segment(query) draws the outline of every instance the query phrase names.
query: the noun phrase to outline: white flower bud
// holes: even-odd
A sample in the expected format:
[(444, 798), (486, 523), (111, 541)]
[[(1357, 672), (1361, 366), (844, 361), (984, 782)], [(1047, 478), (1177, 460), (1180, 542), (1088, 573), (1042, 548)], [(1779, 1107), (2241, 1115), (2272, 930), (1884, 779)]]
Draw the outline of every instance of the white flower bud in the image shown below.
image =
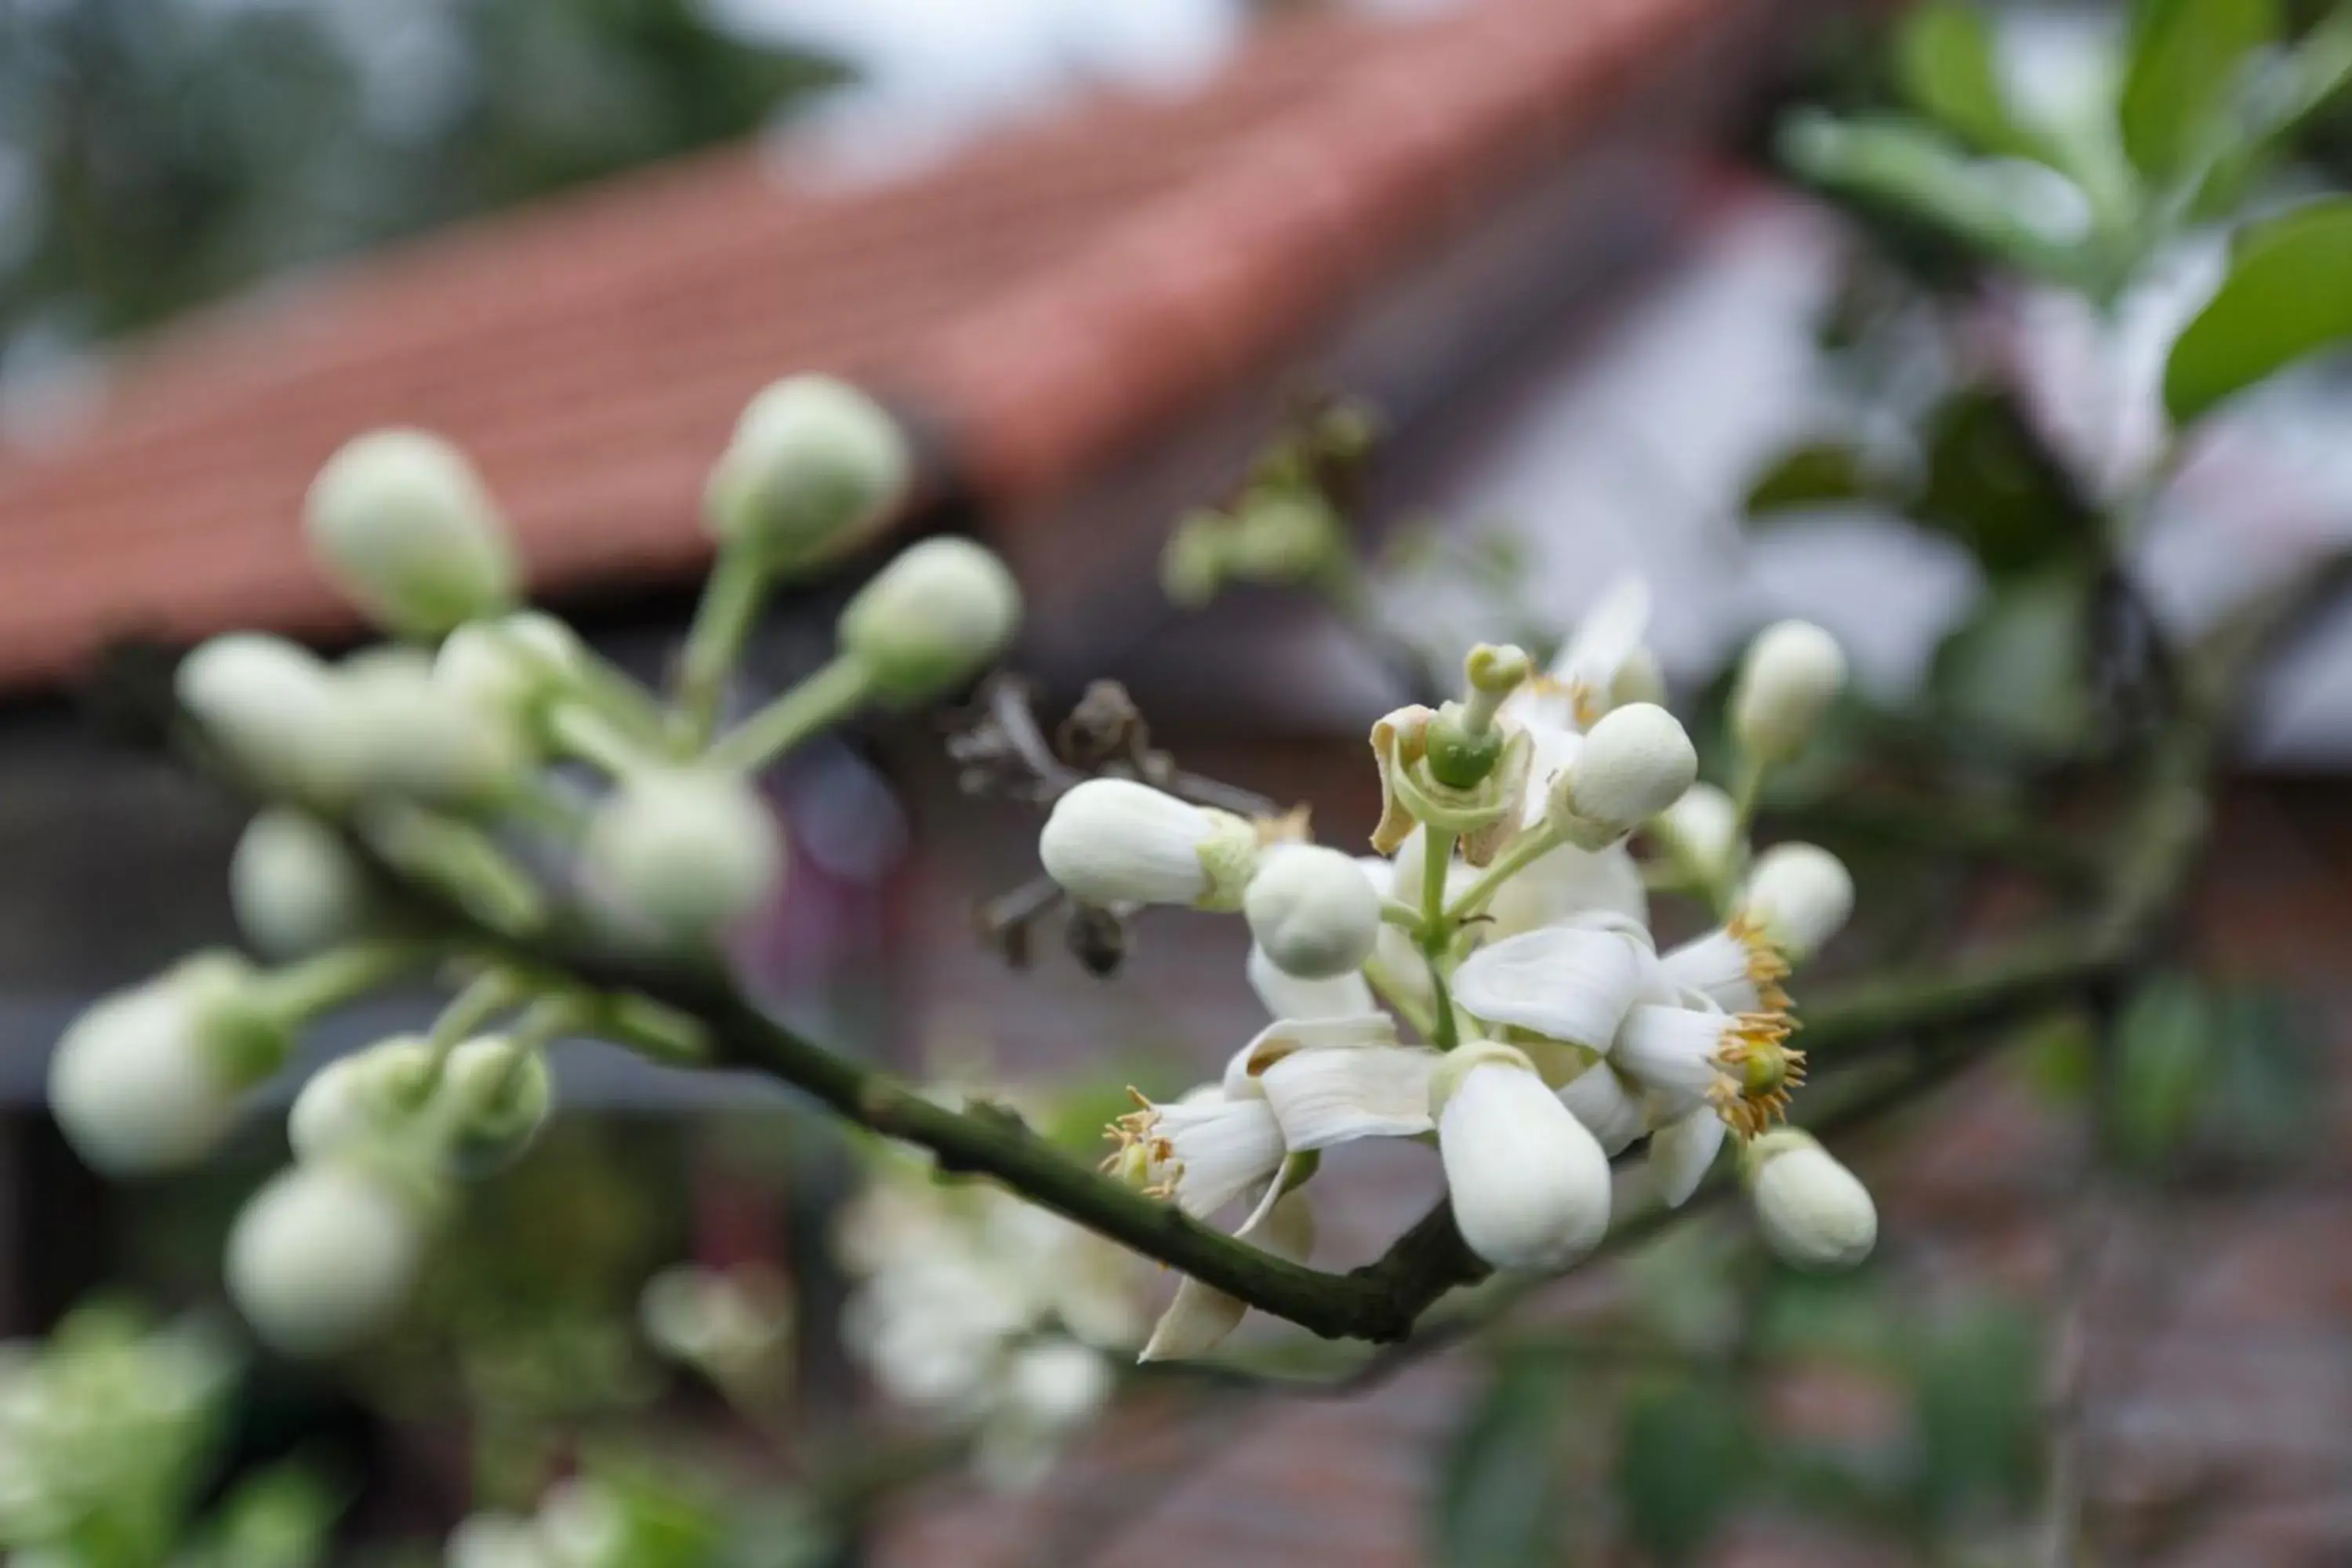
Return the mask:
[(780, 379), (754, 396), (740, 416), (730, 445), (712, 472), (706, 497), (708, 523), (723, 542), (747, 547), (773, 566), (787, 567), (822, 561), (854, 550), (900, 506), (909, 485), (913, 465), (905, 437), (887, 413), (858, 389), (830, 377), (810, 374)]
[(331, 1354), (354, 1345), (386, 1325), (406, 1301), (422, 1260), (428, 1226), (423, 1200), (353, 1165), (313, 1163), (283, 1171), (256, 1194), (240, 1213), (228, 1241), (226, 1266), (227, 1289), (241, 1311), (263, 1341), (285, 1354), (306, 1357)]
[(1696, 754), (1682, 725), (1666, 710), (1650, 703), (1635, 703), (1612, 710), (1595, 724), (1563, 775), (1569, 807), (1576, 817), (1613, 829), (1627, 829), (1667, 809), (1687, 791), (1696, 773)]
[(361, 773), (369, 789), (443, 805), (470, 806), (491, 805), (512, 792), (527, 774), (531, 759), (514, 723), (456, 697), (435, 679), (430, 663), (404, 650), (386, 648), (352, 658), (343, 668), (344, 694), (362, 761)]
[(449, 1056), (437, 1101), (446, 1111), (452, 1156), (462, 1173), (478, 1178), (510, 1164), (528, 1150), (549, 1118), (553, 1100), (551, 1075), (541, 1051), (502, 1036), (485, 1036), (463, 1042)]
[(1774, 624), (1758, 636), (1746, 652), (1730, 703), (1731, 729), (1740, 746), (1752, 757), (1767, 763), (1782, 761), (1794, 754), (1810, 739), (1826, 709), (1844, 684), (1847, 666), (1841, 648), (1828, 632), (1808, 622), (1791, 620)]
[(1328, 979), (1358, 971), (1370, 955), (1381, 924), (1381, 899), (1353, 858), (1330, 848), (1307, 845), (1284, 845), (1265, 852), (1245, 891), (1244, 910), (1256, 944), (1284, 973), (1308, 980)]
[(1773, 847), (1759, 858), (1741, 900), (1744, 912), (1791, 958), (1801, 959), (1813, 954), (1844, 925), (1852, 912), (1856, 893), (1850, 873), (1835, 855), (1812, 844), (1789, 843)]
[(1775, 1255), (1795, 1267), (1817, 1270), (1845, 1269), (1859, 1264), (1871, 1251), (1876, 1237), (1876, 1210), (1868, 1191), (1857, 1178), (1809, 1135), (1792, 1129), (1781, 1129), (1751, 1142), (1742, 1158), (1761, 1231)]
[(1664, 815), (1665, 827), (1694, 867), (1706, 876), (1720, 876), (1731, 864), (1739, 848), (1738, 814), (1732, 797), (1712, 784), (1695, 782)]
[(232, 955), (205, 955), (138, 987), (106, 997), (83, 1014), (59, 1039), (48, 1067), (49, 1106), (66, 1137), (91, 1167), (114, 1177), (183, 1169), (198, 1162), (218, 1143), (234, 1121), (239, 1093), (275, 1069), (290, 1046), (290, 1033), (253, 1007), (246, 992), (252, 972)]
[(1465, 1241), (1478, 1257), (1497, 1268), (1560, 1269), (1597, 1247), (1608, 1228), (1612, 1187), (1609, 1161), (1592, 1134), (1543, 1081), (1520, 1053), (1485, 1042), (1472, 1042), (1446, 1056), (1432, 1079), (1432, 1102), (1454, 1216)]
[(288, 1120), (289, 1142), (298, 1161), (315, 1162), (352, 1154), (397, 1135), (411, 1127), (428, 1097), (434, 1054), (421, 1036), (398, 1036), (331, 1062), (314, 1073), (295, 1097)]
[(918, 543), (890, 561), (845, 606), (837, 626), (842, 649), (862, 668), (878, 700), (898, 706), (913, 705), (951, 690), (985, 668), (1010, 645), (1019, 627), (1023, 605), (1017, 583), (996, 555), (967, 540), (941, 536)]
[(1255, 831), (1243, 819), (1192, 805), (1163, 792), (1129, 780), (1097, 777), (1075, 785), (1057, 801), (1041, 833), (1038, 855), (1048, 876), (1083, 902), (1107, 908), (1130, 904), (1192, 904), (1224, 910), (1239, 907), (1257, 860)]
[(258, 951), (276, 959), (299, 958), (347, 942), (365, 932), (380, 914), (380, 900), (365, 868), (334, 832), (314, 817), (290, 807), (270, 807), (257, 815), (240, 837), (230, 865), (231, 900), (241, 930)]
[(308, 650), (277, 637), (239, 632), (211, 639), (187, 655), (174, 673), (175, 692), (180, 704), (257, 784), (268, 790), (330, 801), (341, 799), (351, 787), (360, 760), (347, 706), (332, 671)]
[(313, 553), (328, 574), (369, 615), (388, 628), (414, 635), (439, 635), (466, 621), (499, 612), (513, 599), (520, 573), (515, 553), (495, 505), (465, 456), (443, 437), (413, 429), (386, 429), (358, 437), (340, 449), (320, 470), (307, 497), (306, 531)]
[(1263, 950), (1254, 945), (1244, 966), (1247, 981), (1270, 1016), (1278, 1020), (1293, 1020), (1361, 1016), (1377, 1011), (1377, 1005), (1364, 975), (1351, 972), (1326, 979), (1301, 979), (1279, 968)]
[(695, 944), (713, 940), (772, 900), (786, 877), (786, 846), (781, 829), (753, 784), (732, 773), (681, 766), (629, 776), (598, 806), (583, 838), (582, 871), (591, 893), (635, 935), (667, 945)]
[(490, 622), (471, 623), (458, 627), (443, 641), (433, 664), (434, 684), (452, 700), (512, 727), (527, 726), (549, 697), (571, 680), (585, 656), (574, 634), (560, 619), (528, 610)]

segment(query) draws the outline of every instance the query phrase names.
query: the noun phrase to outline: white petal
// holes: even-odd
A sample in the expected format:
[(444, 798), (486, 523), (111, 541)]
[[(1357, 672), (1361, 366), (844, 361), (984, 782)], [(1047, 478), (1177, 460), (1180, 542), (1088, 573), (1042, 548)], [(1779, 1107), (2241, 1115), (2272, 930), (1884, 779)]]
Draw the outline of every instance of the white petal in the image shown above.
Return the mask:
[(1762, 1000), (1758, 976), (1760, 956), (1758, 951), (1725, 928), (1719, 928), (1683, 943), (1660, 957), (1665, 976), (1676, 988), (1698, 991), (1728, 1012), (1758, 1011)]
[(1435, 1052), (1421, 1047), (1379, 1046), (1357, 1047), (1324, 1047), (1294, 1052), (1265, 1069), (1260, 1080), (1290, 1150), (1303, 1152), (1367, 1137), (1413, 1136), (1430, 1131), (1430, 1076), (1439, 1058)]
[[(1248, 1310), (1243, 1301), (1186, 1276), (1138, 1358), (1142, 1362), (1192, 1358), (1213, 1350), (1240, 1324)], [(1312, 1212), (1303, 1189), (1285, 1194), (1271, 1204), (1263, 1203), (1235, 1235), (1255, 1241), (1267, 1253), (1292, 1262), (1304, 1262), (1311, 1252), (1314, 1232)]]
[(1549, 672), (1552, 679), (1575, 697), (1581, 694), (1587, 703), (1607, 709), (1618, 675), (1641, 645), (1651, 617), (1651, 595), (1645, 580), (1630, 574), (1612, 583), (1586, 613), (1554, 660)]
[(1632, 1007), (1610, 1051), (1611, 1059), (1622, 1072), (1662, 1096), (1673, 1114), (1680, 1114), (1701, 1103), (1718, 1075), (1716, 1061), (1727, 1019), (1726, 1015), (1696, 1009), (1643, 1005)]
[(1303, 1019), (1368, 1015), (1375, 1011), (1376, 1004), (1368, 982), (1360, 973), (1318, 980), (1301, 979), (1283, 972), (1258, 948), (1254, 945), (1247, 962), (1247, 979), (1268, 1013), (1277, 1019)]
[(1546, 1037), (1598, 1049), (1607, 1047), (1641, 987), (1643, 973), (1633, 945), (1618, 935), (1568, 927), (1552, 927), (1527, 932), (1481, 949), (1465, 962), (1454, 977), (1454, 995), (1458, 1005), (1483, 1021), (1528, 1028)]
[(1506, 938), (1582, 914), (1602, 911), (1622, 916), (1643, 930), (1646, 941), (1647, 896), (1639, 867), (1622, 843), (1595, 852), (1567, 844), (1542, 856), (1503, 885), (1486, 908), (1492, 918), (1490, 938)]
[(1385, 1013), (1363, 1012), (1339, 1016), (1282, 1018), (1268, 1026), (1230, 1058), (1223, 1079), (1223, 1091), (1227, 1099), (1264, 1098), (1261, 1078), (1273, 1064), (1299, 1050), (1387, 1045), (1395, 1040), (1395, 1020)]
[(1448, 1098), (1439, 1119), (1439, 1139), (1454, 1219), (1465, 1240), (1477, 1255), (1496, 1268), (1561, 1268), (1588, 1253), (1607, 1232), (1612, 1184), (1609, 1160), (1588, 1131), (1535, 1074), (1507, 1063), (1490, 1062), (1472, 1067)]
[(1558, 1091), (1562, 1101), (1594, 1137), (1605, 1153), (1613, 1156), (1631, 1144), (1647, 1125), (1640, 1098), (1631, 1090), (1614, 1068), (1605, 1061), (1591, 1066)]
[(1714, 1163), (1726, 1136), (1726, 1125), (1712, 1105), (1703, 1106), (1659, 1127), (1651, 1136), (1649, 1160), (1656, 1178), (1655, 1192), (1669, 1208), (1678, 1208), (1689, 1200)]
[(1271, 1107), (1262, 1098), (1160, 1106), (1154, 1132), (1171, 1145), (1171, 1159), (1176, 1169), (1175, 1194), (1180, 1208), (1195, 1218), (1203, 1217), (1263, 1182), (1269, 1181), (1280, 1168), (1287, 1150)]

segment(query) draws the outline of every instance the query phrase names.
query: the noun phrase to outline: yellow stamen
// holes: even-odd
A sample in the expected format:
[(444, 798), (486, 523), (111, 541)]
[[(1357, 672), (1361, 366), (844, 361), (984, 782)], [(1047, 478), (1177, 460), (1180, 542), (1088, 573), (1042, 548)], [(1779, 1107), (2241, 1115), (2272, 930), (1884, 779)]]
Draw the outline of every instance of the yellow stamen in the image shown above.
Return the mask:
[(1754, 1138), (1785, 1116), (1792, 1090), (1805, 1080), (1805, 1053), (1784, 1043), (1796, 1025), (1783, 1011), (1742, 1013), (1735, 1017), (1716, 1058), (1720, 1072), (1709, 1093), (1709, 1100), (1727, 1124), (1744, 1138)]
[(1785, 1015), (1791, 1003), (1780, 982), (1786, 979), (1791, 971), (1786, 956), (1760, 922), (1751, 920), (1744, 911), (1735, 915), (1726, 925), (1726, 933), (1740, 943), (1747, 954), (1746, 976), (1757, 989), (1760, 1011)]
[(1173, 1142), (1159, 1133), (1160, 1108), (1131, 1085), (1127, 1091), (1140, 1109), (1110, 1121), (1106, 1128), (1106, 1135), (1116, 1146), (1098, 1166), (1099, 1170), (1139, 1189), (1145, 1195), (1163, 1200), (1172, 1200), (1183, 1166), (1174, 1157)]

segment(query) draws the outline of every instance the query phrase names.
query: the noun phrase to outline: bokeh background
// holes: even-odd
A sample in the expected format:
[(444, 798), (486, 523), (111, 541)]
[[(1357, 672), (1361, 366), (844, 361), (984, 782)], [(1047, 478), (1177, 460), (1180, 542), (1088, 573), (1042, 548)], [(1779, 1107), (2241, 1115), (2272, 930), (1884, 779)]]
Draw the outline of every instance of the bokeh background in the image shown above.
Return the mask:
[[(829, 370), (869, 386), (918, 432), (923, 482), (905, 531), (968, 530), (1005, 553), (1033, 605), (1019, 663), (1053, 711), (1097, 676), (1118, 679), (1187, 765), (1314, 808), (1325, 837), (1351, 844), (1375, 814), (1365, 726), (1401, 696), (1394, 653), (1309, 594), (1246, 587), (1196, 611), (1169, 602), (1159, 558), (1178, 516), (1230, 490), (1266, 436), (1318, 396), (1360, 400), (1383, 432), (1357, 509), (1382, 625), (1444, 647), (1476, 604), (1557, 630), (1629, 570), (1658, 585), (1653, 640), (1679, 694), (1706, 693), (1756, 626), (1801, 614), (1839, 634), (1869, 704), (1926, 713), (1921, 746), (2032, 749), (2066, 739), (2088, 698), (2052, 672), (2068, 625), (2034, 558), (1850, 497), (1746, 515), (1774, 456), (1851, 415), (1823, 343), (1870, 282), (1860, 230), (1772, 172), (1768, 127), (1795, 95), (1858, 103), (1884, 90), (1874, 12), (1782, 0), (20, 0), (0, 5), (0, 1324), (35, 1335), (98, 1291), (177, 1310), (216, 1302), (219, 1235), (282, 1149), (269, 1118), (202, 1181), (110, 1188), (75, 1162), (39, 1106), (47, 1047), (91, 996), (233, 931), (221, 873), (237, 818), (114, 725), (198, 637), (255, 625), (341, 647), (361, 629), (301, 552), (300, 494), (323, 458), (363, 426), (423, 425), (467, 447), (515, 520), (538, 592), (626, 666), (655, 676), (708, 557), (699, 488), (746, 397), (785, 371)], [(1571, 1355), (1447, 1353), (1366, 1394), (1129, 1411), (1037, 1490), (1006, 1498), (946, 1475), (894, 1491), (861, 1523), (856, 1559), (893, 1564), (1996, 1562), (1922, 1542), (1990, 1540), (2035, 1505), (2043, 1363), (2053, 1332), (2088, 1344), (2080, 1396), (2114, 1561), (2240, 1565), (2352, 1562), (2352, 1108), (2340, 1063), (2352, 928), (2352, 622), (2322, 628), (2260, 688), (2192, 925), (2203, 977), (2141, 999), (2132, 1027), (2218, 1042), (2155, 1178), (2100, 1206), (2095, 1279), (2069, 1280), (2083, 1154), (2063, 1037), (2003, 1057), (1856, 1148), (1882, 1208), (1882, 1256), (1853, 1287), (1715, 1300), (1709, 1268), (1669, 1256), (1545, 1298), (1563, 1320), (1634, 1299), (1772, 1320), (1774, 1352), (1638, 1394), (1624, 1421), (1533, 1423), (1511, 1390), (1624, 1392)], [(222, 1471), (296, 1453), (333, 1481), (341, 1561), (435, 1561), (439, 1535), (485, 1500), (523, 1503), (614, 1433), (772, 1490), (790, 1483), (719, 1401), (665, 1381), (635, 1342), (637, 1291), (667, 1263), (772, 1267), (800, 1313), (797, 1377), (774, 1417), (812, 1442), (869, 1396), (825, 1327), (845, 1288), (828, 1237), (856, 1164), (839, 1137), (758, 1084), (663, 1075), (589, 1045), (566, 1047), (557, 1136), (474, 1204), (397, 1344), (331, 1375), (263, 1363), (247, 1375)], [(784, 1015), (901, 1068), (1181, 1088), (1259, 1026), (1237, 930), (1179, 915), (1146, 922), (1120, 974), (1098, 980), (1047, 939), (1021, 969), (972, 932), (971, 906), (1030, 874), (1034, 816), (963, 794), (929, 720), (868, 727), (795, 757), (774, 788), (797, 851), (791, 899), (750, 944), (753, 974)], [(2184, 635), (2352, 532), (2352, 379), (2322, 364), (2233, 408), (2200, 444), (2138, 551), (2144, 593)], [(2059, 296), (2006, 298), (1997, 343), (2054, 445), (2118, 463), (2152, 437), (2154, 368), (2221, 261), (2189, 243), (2107, 323)], [(1837, 961), (2013, 927), (2026, 900), (1966, 856), (1932, 878), (1896, 875), (1913, 823), (1794, 798), (1787, 821), (1850, 856), (1889, 931)], [(1735, 1379), (1769, 1447), (1830, 1455), (1822, 1501), (1715, 1512), (1717, 1473), (1741, 1468), (1704, 1390)], [(1395, 1151), (1355, 1162), (1317, 1261), (1361, 1262), (1436, 1190), (1430, 1166)], [(2091, 6), (2016, 8), (2005, 36), (2020, 81), (2057, 100), (2078, 88), (2117, 15)], [(814, 668), (853, 568), (770, 616), (751, 663), (772, 685)], [(2062, 863), (2095, 826), (1990, 792), (1980, 807)], [(2029, 531), (2036, 497), (1993, 450), (1994, 514)], [(372, 1040), (417, 1013), (397, 1005), (339, 1021), (321, 1053)], [(1936, 375), (1929, 347), (1895, 343), (1891, 378)], [(2305, 150), (2322, 169), (2348, 156), (2323, 125)], [(1527, 1518), (1570, 1520), (1517, 1556)]]

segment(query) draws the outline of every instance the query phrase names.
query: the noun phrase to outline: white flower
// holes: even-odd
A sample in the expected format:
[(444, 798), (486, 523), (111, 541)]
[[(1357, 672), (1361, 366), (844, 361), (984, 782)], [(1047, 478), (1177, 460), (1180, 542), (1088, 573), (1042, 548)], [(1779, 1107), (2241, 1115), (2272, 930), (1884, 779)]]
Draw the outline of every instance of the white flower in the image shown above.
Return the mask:
[(1527, 1029), (1549, 1038), (1599, 1051), (1607, 1049), (1644, 983), (1642, 954), (1633, 942), (1618, 932), (1574, 926), (1552, 926), (1528, 932), (1484, 947), (1465, 961), (1454, 975), (1453, 992), (1456, 1005), (1482, 1022)]
[(251, 972), (230, 955), (208, 955), (184, 963), (152, 982), (104, 998), (78, 1018), (58, 1043), (48, 1068), (47, 1100), (62, 1131), (82, 1158), (100, 1172), (119, 1177), (186, 1168), (210, 1152), (234, 1122), (239, 1093), (275, 1069), (291, 1043), (289, 1030), (250, 1006), (244, 993)]
[(1664, 815), (1661, 826), (1688, 864), (1704, 877), (1726, 877), (1742, 851), (1736, 805), (1728, 794), (1709, 783), (1696, 782)]
[(1585, 1068), (1558, 1091), (1559, 1099), (1593, 1136), (1606, 1155), (1614, 1156), (1647, 1131), (1647, 1120), (1640, 1094), (1606, 1059)]
[(1642, 1004), (1628, 1012), (1609, 1053), (1612, 1064), (1654, 1094), (1657, 1114), (1671, 1121), (1707, 1105), (1743, 1134), (1754, 1136), (1786, 1109), (1790, 1090), (1804, 1079), (1803, 1052), (1784, 1044), (1792, 1027), (1786, 1016), (1776, 1013), (1727, 1013), (1708, 1009)]
[(345, 662), (340, 673), (362, 783), (370, 789), (458, 807), (491, 805), (509, 795), (524, 778), (531, 760), (518, 727), (494, 712), (455, 700), (436, 680), (430, 662), (404, 648), (372, 649)]
[(1097, 777), (1076, 784), (1057, 800), (1040, 835), (1039, 856), (1045, 871), (1058, 885), (1086, 903), (1106, 908), (1150, 903), (1192, 904), (1224, 910), (1239, 907), (1258, 858), (1255, 830), (1243, 818), (1195, 805), (1140, 783)]
[(352, 786), (361, 761), (348, 707), (333, 672), (306, 649), (278, 637), (257, 633), (237, 633), (211, 639), (188, 654), (174, 672), (174, 690), (179, 703), (255, 783), (268, 789), (325, 801), (339, 800)]
[(1244, 968), (1249, 984), (1270, 1016), (1276, 1018), (1304, 1019), (1360, 1016), (1374, 1012), (1376, 1004), (1370, 987), (1361, 973), (1352, 973), (1318, 980), (1301, 979), (1282, 970), (1259, 948), (1253, 946)]
[(1262, 857), (1244, 893), (1244, 910), (1256, 946), (1284, 973), (1302, 979), (1327, 980), (1356, 972), (1370, 957), (1381, 925), (1381, 896), (1350, 857), (1319, 846), (1291, 844), (1275, 846)]
[(349, 1348), (385, 1325), (405, 1302), (421, 1262), (428, 1226), (422, 1202), (384, 1179), (348, 1165), (308, 1163), (283, 1171), (250, 1200), (236, 1220), (227, 1246), (226, 1279), (233, 1300), (261, 1338), (283, 1353), (298, 1356), (327, 1355)]
[(520, 573), (514, 551), (494, 503), (464, 455), (444, 438), (417, 430), (386, 429), (358, 437), (340, 449), (318, 474), (307, 497), (306, 534), (320, 566), (366, 611), (385, 626), (412, 635), (436, 635), (502, 608), (513, 599)]
[(802, 374), (772, 383), (750, 401), (709, 481), (705, 508), (710, 528), (723, 541), (746, 546), (773, 566), (795, 567), (844, 554), (869, 537), (902, 504), (912, 477), (912, 459), (905, 437), (888, 414), (857, 388), (830, 377)]
[(1666, 710), (1651, 703), (1632, 703), (1607, 712), (1585, 737), (1553, 795), (1576, 818), (1618, 833), (1628, 829), (1667, 809), (1687, 791), (1696, 777), (1696, 754), (1683, 726)]
[(1845, 681), (1846, 665), (1842, 650), (1831, 634), (1810, 623), (1793, 620), (1777, 623), (1758, 635), (1746, 653), (1729, 703), (1730, 725), (1735, 738), (1750, 757), (1768, 763), (1786, 760), (1803, 746)]
[(1781, 1129), (1750, 1142), (1742, 1163), (1762, 1232), (1773, 1253), (1796, 1267), (1820, 1270), (1848, 1269), (1862, 1261), (1873, 1248), (1876, 1234), (1875, 1207), (1864, 1185), (1809, 1135), (1793, 1129)]
[(1832, 853), (1811, 844), (1790, 843), (1774, 846), (1759, 858), (1741, 899), (1745, 915), (1793, 958), (1810, 957), (1846, 923), (1854, 904), (1854, 887), (1849, 871)]
[(581, 876), (597, 904), (637, 937), (667, 946), (710, 942), (772, 900), (785, 881), (787, 854), (783, 835), (754, 784), (731, 772), (682, 765), (646, 770), (625, 778), (597, 807), (582, 841)]
[(843, 651), (861, 667), (877, 699), (894, 706), (908, 706), (936, 698), (976, 676), (1010, 645), (1018, 630), (1023, 608), (1020, 590), (1011, 573), (994, 554), (968, 540), (940, 536), (914, 545), (887, 563), (845, 607), (836, 628)]
[(368, 931), (382, 912), (380, 900), (371, 877), (336, 833), (314, 817), (292, 807), (272, 806), (257, 814), (240, 837), (229, 867), (230, 899), (240, 928), (259, 952), (278, 959), (300, 958), (350, 941)]
[[(1647, 689), (1654, 684), (1654, 663), (1647, 659), (1642, 643), (1651, 615), (1651, 595), (1644, 580), (1630, 575), (1616, 581), (1601, 594), (1562, 647), (1544, 675), (1529, 682), (1506, 704), (1505, 712), (1537, 730), (1587, 731), (1620, 700), (1654, 700)], [(1630, 684), (1643, 689), (1638, 697), (1618, 689), (1630, 675)]]
[(1790, 964), (1778, 944), (1761, 925), (1742, 912), (1724, 925), (1685, 942), (1660, 957), (1660, 966), (1668, 983), (1682, 990), (1696, 991), (1732, 1013), (1785, 1012), (1790, 1001), (1780, 984), (1790, 973)]
[(1516, 1050), (1485, 1042), (1470, 1042), (1448, 1056), (1432, 1082), (1433, 1103), (1453, 1214), (1464, 1240), (1477, 1256), (1497, 1268), (1557, 1269), (1571, 1264), (1597, 1246), (1608, 1228), (1612, 1184), (1609, 1163), (1599, 1143)]

